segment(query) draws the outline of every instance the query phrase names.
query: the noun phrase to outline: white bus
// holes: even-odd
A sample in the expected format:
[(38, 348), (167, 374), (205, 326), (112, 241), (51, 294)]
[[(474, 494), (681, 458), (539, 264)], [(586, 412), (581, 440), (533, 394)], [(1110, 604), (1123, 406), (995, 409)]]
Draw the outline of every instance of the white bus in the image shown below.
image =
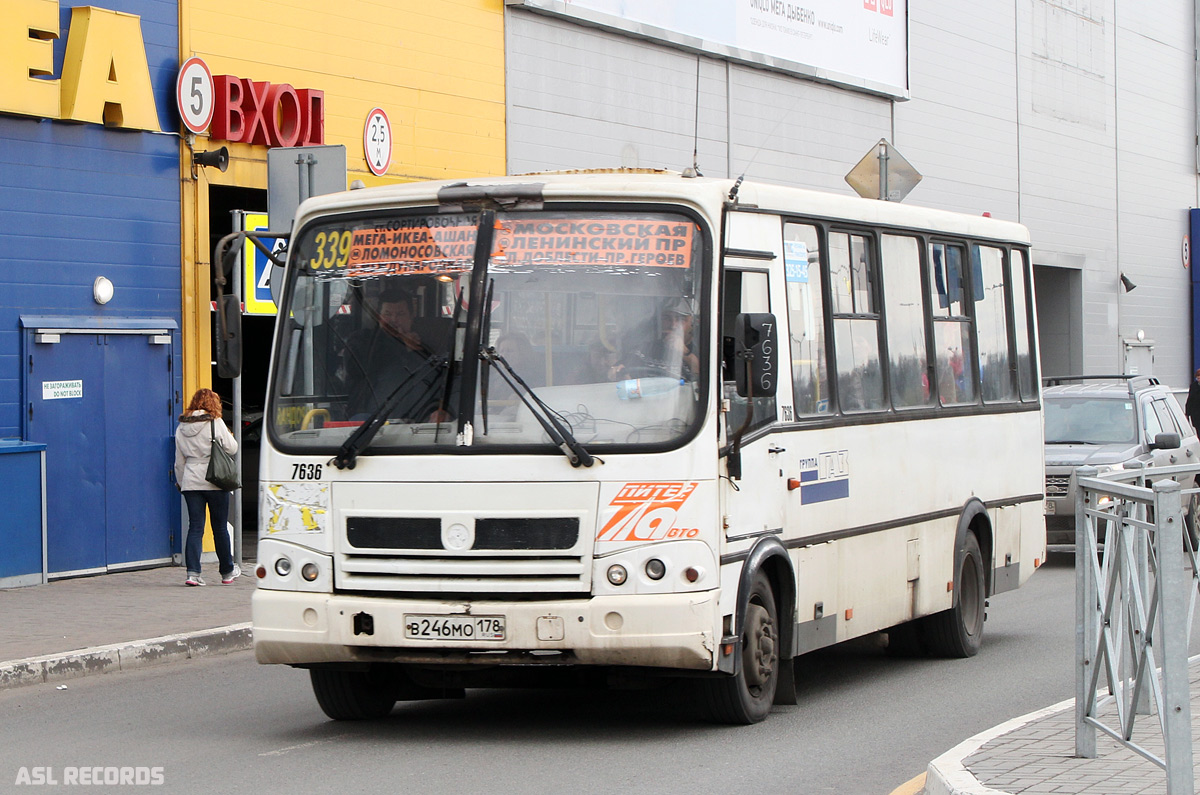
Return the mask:
[(795, 703), (794, 656), (880, 630), (905, 651), (965, 657), (979, 650), (987, 597), (1019, 586), (1045, 558), (1042, 424), (1027, 230), (1016, 223), (778, 186), (664, 173), (619, 171), (544, 174), (363, 189), (306, 200), (296, 215), (274, 345), (261, 463), (260, 535), (252, 630), (258, 662), (308, 668), (319, 705), (334, 720), (381, 717), (399, 700), (461, 696), (469, 687), (663, 675), (691, 677), (711, 718), (732, 724), (762, 721), (774, 703)]

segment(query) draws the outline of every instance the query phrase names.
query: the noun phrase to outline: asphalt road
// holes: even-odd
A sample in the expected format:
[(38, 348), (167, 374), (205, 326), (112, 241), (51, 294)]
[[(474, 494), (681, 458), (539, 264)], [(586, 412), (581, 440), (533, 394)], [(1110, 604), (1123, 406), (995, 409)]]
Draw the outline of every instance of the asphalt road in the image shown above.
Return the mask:
[(992, 599), (982, 653), (969, 660), (898, 659), (887, 656), (875, 637), (804, 657), (799, 664), (800, 705), (779, 708), (761, 725), (733, 728), (699, 722), (683, 690), (606, 691), (470, 691), (464, 701), (402, 703), (386, 721), (354, 724), (329, 722), (314, 702), (305, 672), (256, 665), (248, 652), (69, 682), (64, 690), (49, 684), (0, 692), (0, 725), (6, 727), (0, 749), (0, 790), (41, 777), (119, 781), (121, 773), (163, 783), (130, 789), (173, 792), (218, 791), (234, 792), (557, 793), (825, 793), (883, 795), (924, 770), (928, 761), (979, 730), (1073, 696), (1073, 560), (1056, 554), (1023, 588)]

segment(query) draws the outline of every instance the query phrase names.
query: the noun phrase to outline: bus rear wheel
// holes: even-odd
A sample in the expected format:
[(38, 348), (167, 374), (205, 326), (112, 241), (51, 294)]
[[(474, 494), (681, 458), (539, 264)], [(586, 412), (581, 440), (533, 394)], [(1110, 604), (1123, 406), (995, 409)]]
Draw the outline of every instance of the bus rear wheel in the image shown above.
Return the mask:
[(368, 720), (382, 718), (391, 713), (396, 701), (396, 687), (393, 678), (384, 671), (377, 669), (362, 671), (330, 669), (310, 669), (310, 677), (314, 694), (323, 712), (332, 720)]
[(954, 605), (951, 609), (929, 616), (925, 621), (923, 639), (927, 651), (933, 656), (960, 658), (973, 656), (981, 649), (985, 615), (985, 601), (986, 597), (983, 556), (976, 535), (968, 531), (963, 545), (957, 552), (956, 568), (958, 576), (954, 584)]
[(702, 681), (703, 704), (708, 717), (715, 722), (740, 725), (746, 725), (762, 721), (768, 714), (773, 703), (779, 678), (780, 653), (778, 612), (771, 585), (765, 574), (759, 572), (753, 581), (745, 614), (743, 618), (741, 638), (742, 654), (740, 669), (737, 674)]

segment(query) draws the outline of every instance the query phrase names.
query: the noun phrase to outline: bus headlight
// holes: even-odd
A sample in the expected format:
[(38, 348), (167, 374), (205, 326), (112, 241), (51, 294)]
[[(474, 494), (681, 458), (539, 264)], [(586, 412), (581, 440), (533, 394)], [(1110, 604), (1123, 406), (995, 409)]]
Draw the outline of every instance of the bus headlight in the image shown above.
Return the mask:
[(289, 558), (285, 557), (279, 557), (274, 564), (275, 571), (279, 576), (284, 577), (288, 576), (292, 569), (292, 564)]
[(319, 575), (319, 567), (314, 563), (308, 562), (303, 565), (301, 569), (301, 575), (303, 579), (309, 582), (315, 581)]
[(646, 561), (644, 568), (646, 575), (652, 580), (661, 580), (664, 576), (666, 572), (666, 567), (662, 560), (656, 558), (652, 558)]
[(625, 583), (628, 575), (625, 567), (619, 564), (614, 564), (607, 569), (607, 578), (611, 584), (619, 586)]

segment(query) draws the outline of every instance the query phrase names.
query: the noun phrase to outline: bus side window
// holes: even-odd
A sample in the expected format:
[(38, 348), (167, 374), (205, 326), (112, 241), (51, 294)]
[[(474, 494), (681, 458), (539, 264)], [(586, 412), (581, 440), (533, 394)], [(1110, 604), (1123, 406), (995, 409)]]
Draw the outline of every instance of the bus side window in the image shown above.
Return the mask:
[(788, 306), (790, 337), (788, 349), (790, 357), (796, 416), (829, 414), (833, 408), (830, 404), (824, 316), (825, 312), (820, 275), (820, 239), (815, 225), (788, 223), (785, 227), (784, 240), (786, 293)]
[(1009, 325), (1006, 295), (1006, 269), (1004, 265), (1004, 252), (997, 247), (972, 244), (972, 256), (975, 266), (972, 271), (981, 281), (975, 292), (975, 313), (983, 396), (984, 402), (999, 402), (1017, 400), (1017, 395), (1009, 336)]
[[(770, 312), (767, 272), (730, 270), (725, 271), (722, 302), (721, 335), (723, 397), (731, 402), (727, 425), (731, 433), (741, 427), (745, 420), (750, 400), (737, 395), (735, 369), (738, 364), (734, 356), (734, 325), (738, 314), (749, 312)], [(754, 408), (751, 429), (774, 422), (776, 418), (776, 397), (753, 398)]]
[(870, 239), (863, 235), (836, 232), (829, 235), (829, 268), (839, 402), (843, 411), (850, 412), (879, 410), (886, 407), (880, 353), (880, 321), (876, 263)]
[(937, 386), (938, 395), (942, 405), (954, 405), (976, 403), (977, 395), (971, 325), (964, 298), (964, 281), (965, 254), (962, 246), (934, 242), (930, 247), (930, 272)]
[(1023, 400), (1037, 399), (1037, 381), (1034, 371), (1035, 362), (1032, 353), (1033, 345), (1031, 337), (1026, 286), (1027, 271), (1023, 251), (1012, 250), (1009, 257), (1013, 300), (1013, 308), (1019, 389)]
[(932, 402), (932, 387), (930, 375), (925, 306), (923, 295), (919, 240), (914, 237), (883, 234), (881, 241), (882, 268), (886, 298), (886, 324), (890, 369), (890, 381), (893, 404), (897, 409), (927, 406)]

